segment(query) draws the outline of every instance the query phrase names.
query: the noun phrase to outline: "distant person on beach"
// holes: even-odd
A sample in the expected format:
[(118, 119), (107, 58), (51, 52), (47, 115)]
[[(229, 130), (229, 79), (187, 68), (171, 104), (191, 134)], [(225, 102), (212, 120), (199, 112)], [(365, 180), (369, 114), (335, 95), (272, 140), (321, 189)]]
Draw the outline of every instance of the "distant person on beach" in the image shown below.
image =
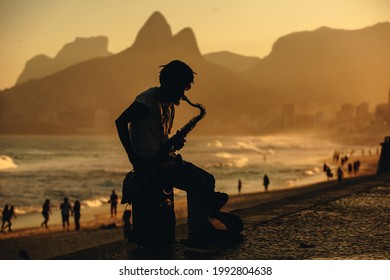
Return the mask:
[(45, 228), (48, 228), (48, 223), (50, 214), (52, 214), (51, 210), (50, 201), (49, 199), (46, 199), (42, 207), (42, 211), (41, 213), (44, 218), (44, 220), (41, 224), (42, 227), (45, 226)]
[(114, 215), (116, 218), (117, 212), (118, 197), (117, 194), (116, 195), (115, 190), (112, 190), (112, 193), (108, 202), (109, 204), (110, 202), (110, 209), (111, 217), (112, 219)]
[(358, 173), (358, 172), (360, 168), (360, 162), (361, 161), (358, 160), (354, 161), (353, 165), (353, 169), (355, 174)]
[(80, 214), (81, 206), (79, 200), (76, 200), (73, 207), (73, 213), (75, 225), (75, 231), (80, 230), (80, 222), (81, 212)]
[(242, 182), (240, 178), (238, 181), (238, 192), (240, 195), (242, 187)]
[(1, 232), (4, 232), (5, 227), (6, 223), (9, 213), (9, 206), (10, 205), (6, 204), (2, 212), (2, 219)]
[(73, 215), (73, 212), (71, 204), (69, 202), (67, 197), (65, 197), (64, 200), (64, 202), (60, 204), (60, 208), (61, 212), (63, 229), (68, 231), (69, 229), (69, 219), (70, 215)]
[(323, 172), (327, 172), (328, 168), (329, 168), (326, 163), (324, 163), (323, 168)]
[(326, 172), (326, 174), (328, 181), (332, 178), (333, 178), (333, 174), (330, 168), (328, 168)]
[(228, 198), (227, 194), (215, 192), (215, 179), (213, 175), (189, 162), (184, 161), (181, 156), (169, 152), (172, 147), (177, 151), (183, 147), (186, 141), (183, 134), (178, 134), (173, 138), (168, 138), (173, 126), (175, 114), (175, 106), (179, 106), (182, 99), (186, 99), (183, 94), (190, 89), (193, 82), (195, 73), (185, 62), (174, 60), (162, 66), (159, 77), (160, 86), (150, 88), (137, 96), (135, 100), (118, 118), (115, 122), (120, 140), (137, 175), (143, 176), (151, 181), (180, 189), (187, 192), (188, 215), (188, 239), (184, 244), (187, 251), (195, 251), (199, 253), (210, 253), (218, 251), (214, 244), (210, 241), (209, 228), (209, 218), (215, 211), (219, 211), (226, 202)]
[(263, 180), (263, 185), (266, 192), (268, 191), (268, 187), (270, 183), (269, 177), (266, 175), (264, 175)]
[(348, 166), (348, 174), (350, 177), (353, 171), (353, 168), (352, 163), (349, 163)]
[(341, 183), (343, 179), (343, 171), (341, 167), (338, 167), (337, 171), (337, 175), (338, 183)]
[(328, 182), (333, 176), (333, 174), (329, 166), (324, 163), (323, 167), (323, 171), (326, 175)]
[(8, 227), (8, 231), (12, 231), (12, 219), (14, 218), (16, 219), (17, 217), (15, 211), (15, 209), (13, 205), (11, 205), (8, 211), (8, 212), (5, 213), (5, 221), (7, 224), (1, 229), (4, 230)]

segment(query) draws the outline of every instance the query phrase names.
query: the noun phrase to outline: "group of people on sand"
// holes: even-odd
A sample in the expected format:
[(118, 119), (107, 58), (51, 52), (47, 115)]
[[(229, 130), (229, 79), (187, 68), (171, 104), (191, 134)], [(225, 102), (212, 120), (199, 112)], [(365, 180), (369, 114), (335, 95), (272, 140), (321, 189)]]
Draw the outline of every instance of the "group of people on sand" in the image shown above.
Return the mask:
[(16, 219), (15, 207), (12, 204), (11, 206), (7, 204), (4, 208), (2, 212), (2, 219), (1, 232), (5, 232), (5, 231), (8, 227), (8, 231), (12, 231), (12, 219), (14, 218)]
[[(342, 154), (338, 151), (335, 151), (333, 158), (335, 162), (341, 161), (341, 165), (338, 167), (336, 172), (337, 176), (337, 180), (340, 184), (341, 183), (344, 177), (344, 175), (343, 166), (348, 162), (350, 158), (347, 156), (339, 156)], [(348, 164), (348, 173), (350, 177), (352, 173), (357, 174), (359, 171), (361, 163), (360, 160), (357, 160), (352, 163), (350, 161)], [(334, 175), (330, 167), (325, 163), (324, 162), (323, 168), (323, 172), (326, 174), (328, 181), (332, 178), (334, 177)], [(266, 193), (268, 191), (268, 187), (270, 183), (270, 179), (266, 173), (263, 178), (263, 182), (264, 190)], [(238, 192), (240, 195), (242, 188), (242, 182), (240, 178), (238, 181)]]
[[(74, 217), (75, 231), (80, 230), (81, 206), (80, 201), (76, 200), (73, 207), (66, 196), (63, 201), (60, 205), (59, 209), (60, 207), (63, 229), (68, 231), (70, 224), (69, 220), (72, 215)], [(49, 216), (51, 213), (50, 205), (50, 201), (48, 198), (43, 205), (42, 210), (42, 214), (45, 220), (42, 222), (41, 226), (45, 226), (47, 229), (48, 225)], [(114, 215), (116, 218), (117, 210), (118, 197), (116, 194), (114, 189), (110, 195), (110, 199), (108, 202), (111, 206), (110, 210), (111, 214), (111, 219)]]
[[(60, 206), (62, 221), (63, 229), (67, 231), (69, 230), (69, 222), (70, 216), (74, 216), (75, 230), (80, 230), (81, 205), (79, 201), (80, 200), (76, 200), (73, 206), (70, 204), (69, 199), (65, 196), (63, 203), (60, 204)], [(118, 197), (113, 189), (108, 202), (111, 206), (110, 208), (111, 218), (116, 217), (117, 213), (117, 209)], [(47, 208), (44, 203), (42, 214), (45, 218), (45, 221), (41, 225), (45, 224), (47, 227), (48, 215), (48, 211), (50, 211), (50, 206)]]
[(62, 220), (63, 229), (67, 231), (69, 230), (69, 220), (70, 216), (74, 216), (75, 230), (80, 230), (80, 221), (81, 213), (80, 215), (81, 205), (79, 201), (80, 200), (76, 200), (73, 206), (73, 208), (67, 197), (65, 197), (63, 202), (60, 204), (60, 208)]
[[(346, 163), (351, 159), (347, 156), (339, 157), (340, 153), (336, 151), (334, 155), (333, 160), (337, 163), (338, 163), (340, 159), (340, 164), (337, 169), (337, 180), (340, 184), (343, 180), (344, 176), (344, 172), (343, 168)], [(357, 174), (359, 171), (361, 163), (360, 160), (355, 160), (353, 163), (351, 162), (348, 163), (348, 173), (350, 177), (352, 174)], [(326, 174), (328, 181), (333, 177), (333, 172), (332, 172), (330, 167), (325, 163), (324, 162), (323, 168), (323, 172)]]
[[(73, 207), (69, 201), (68, 197), (65, 197), (63, 201), (59, 207), (61, 214), (62, 224), (64, 231), (69, 231), (70, 223), (70, 217), (74, 217), (75, 230), (80, 230), (81, 205), (79, 200), (75, 200)], [(12, 219), (16, 217), (15, 210), (15, 206), (6, 204), (2, 212), (2, 219), (1, 232), (5, 232), (7, 228), (9, 232), (12, 231)], [(41, 213), (44, 219), (40, 226), (47, 228), (49, 227), (48, 223), (49, 223), (50, 216), (52, 213), (51, 207), (51, 203), (50, 199), (46, 199), (43, 204)], [(111, 218), (117, 215), (117, 211), (118, 197), (114, 189), (110, 196), (110, 200), (107, 202), (111, 204), (110, 205)]]
[[(69, 230), (70, 222), (69, 223), (70, 216), (74, 216), (75, 230), (79, 230), (80, 228), (80, 221), (81, 213), (80, 215), (81, 205), (79, 201), (80, 200), (76, 200), (73, 206), (72, 206), (67, 197), (65, 197), (59, 208), (61, 212), (62, 223), (64, 231), (68, 231)], [(45, 220), (41, 223), (41, 227), (43, 227), (48, 228), (48, 224), (49, 218), (52, 213), (51, 208), (51, 204), (50, 199), (46, 199), (42, 206), (42, 211), (41, 213)]]

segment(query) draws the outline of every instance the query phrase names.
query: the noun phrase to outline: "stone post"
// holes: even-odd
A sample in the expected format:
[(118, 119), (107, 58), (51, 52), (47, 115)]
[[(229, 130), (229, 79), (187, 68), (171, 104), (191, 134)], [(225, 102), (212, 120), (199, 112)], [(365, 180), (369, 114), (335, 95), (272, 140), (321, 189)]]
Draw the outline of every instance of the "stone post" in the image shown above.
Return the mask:
[(378, 176), (380, 174), (390, 173), (390, 136), (386, 136), (383, 143), (381, 143), (382, 148), (378, 164), (377, 172)]

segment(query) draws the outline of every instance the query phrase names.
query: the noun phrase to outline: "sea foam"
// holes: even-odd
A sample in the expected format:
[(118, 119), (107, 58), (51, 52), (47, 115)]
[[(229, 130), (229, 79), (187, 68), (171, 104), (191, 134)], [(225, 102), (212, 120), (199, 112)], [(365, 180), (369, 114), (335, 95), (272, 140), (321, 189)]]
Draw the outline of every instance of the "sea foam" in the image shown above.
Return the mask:
[(11, 157), (5, 155), (1, 155), (0, 158), (0, 170), (10, 169), (13, 168), (17, 168), (17, 165), (16, 165)]

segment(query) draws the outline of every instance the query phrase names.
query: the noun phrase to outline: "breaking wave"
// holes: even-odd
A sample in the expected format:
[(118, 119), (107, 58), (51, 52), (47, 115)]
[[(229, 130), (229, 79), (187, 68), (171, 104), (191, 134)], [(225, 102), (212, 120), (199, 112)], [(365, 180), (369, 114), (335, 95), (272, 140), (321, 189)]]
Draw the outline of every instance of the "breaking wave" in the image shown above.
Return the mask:
[(5, 155), (1, 155), (0, 158), (0, 170), (11, 169), (13, 168), (17, 168), (17, 165), (16, 165), (11, 157)]

